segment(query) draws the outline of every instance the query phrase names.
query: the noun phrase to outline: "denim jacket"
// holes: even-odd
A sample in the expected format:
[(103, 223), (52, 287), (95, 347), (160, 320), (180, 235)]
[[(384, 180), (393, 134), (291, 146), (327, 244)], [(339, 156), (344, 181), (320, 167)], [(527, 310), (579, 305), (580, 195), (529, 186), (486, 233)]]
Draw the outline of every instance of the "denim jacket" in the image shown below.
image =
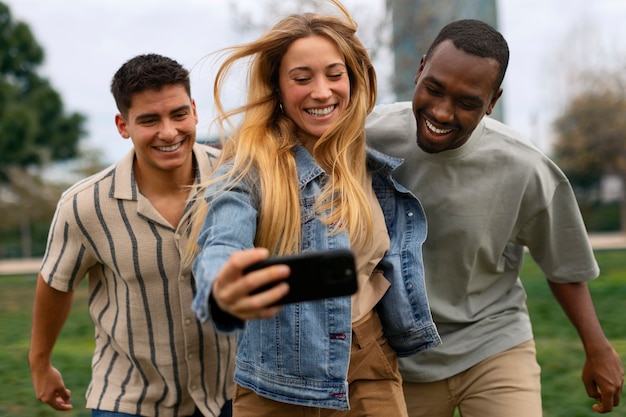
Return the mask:
[[(217, 273), (234, 251), (253, 247), (257, 218), (258, 196), (254, 181), (242, 181), (229, 191), (210, 198), (210, 207), (198, 240), (201, 250), (192, 267), (198, 288), (193, 307), (201, 321), (211, 319), (218, 330), (227, 332), (240, 330), (234, 379), (238, 384), (270, 399), (298, 405), (344, 410), (349, 409), (347, 377), (351, 344), (351, 296), (285, 305), (275, 318), (244, 322), (220, 311), (209, 300), (211, 284)], [(387, 339), (399, 356), (407, 356), (440, 344), (440, 339), (431, 316), (426, 296), (422, 258), (422, 245), (426, 236), (426, 218), (420, 203), (410, 192), (391, 178), (391, 171), (401, 164), (401, 160), (368, 149), (368, 169), (372, 174), (373, 188), (382, 208), (390, 238), (390, 247), (379, 266), (391, 286), (376, 307)], [(347, 233), (331, 234), (329, 226), (322, 223), (315, 215), (313, 206), (327, 176), (303, 147), (298, 146), (294, 150), (301, 196), (302, 252), (309, 251), (351, 247)]]

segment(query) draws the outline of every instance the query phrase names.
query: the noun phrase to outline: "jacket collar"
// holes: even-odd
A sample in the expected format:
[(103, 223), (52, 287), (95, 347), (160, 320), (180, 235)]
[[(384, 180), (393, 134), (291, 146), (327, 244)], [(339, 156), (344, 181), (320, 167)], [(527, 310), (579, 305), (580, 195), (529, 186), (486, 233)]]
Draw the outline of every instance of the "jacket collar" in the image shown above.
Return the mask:
[[(325, 173), (324, 170), (318, 165), (310, 153), (302, 145), (297, 145), (294, 151), (298, 175), (299, 188), (301, 188), (315, 178)], [(403, 163), (404, 159), (392, 157), (372, 149), (368, 148), (366, 157), (369, 171), (375, 171), (382, 170), (389, 174)]]

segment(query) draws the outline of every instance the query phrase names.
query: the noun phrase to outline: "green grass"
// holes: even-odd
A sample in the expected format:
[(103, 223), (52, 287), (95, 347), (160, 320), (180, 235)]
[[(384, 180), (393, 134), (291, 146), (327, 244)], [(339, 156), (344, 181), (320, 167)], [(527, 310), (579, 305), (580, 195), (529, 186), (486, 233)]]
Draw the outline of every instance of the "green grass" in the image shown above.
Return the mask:
[(94, 348), (93, 335), (93, 326), (87, 308), (87, 286), (84, 282), (75, 293), (73, 308), (56, 345), (53, 356), (53, 365), (61, 371), (66, 385), (72, 392), (73, 411), (59, 412), (40, 402), (35, 398), (27, 363), (27, 351), (29, 345), (33, 298), (36, 280), (36, 275), (25, 276), (0, 276), (0, 339), (3, 345), (0, 354), (0, 416), (33, 417), (61, 416), (66, 417), (87, 417), (92, 414), (85, 407), (85, 393), (90, 377), (91, 356)]
[[(544, 408), (544, 417), (577, 417), (598, 416), (590, 409), (594, 401), (587, 397), (581, 378), (584, 355), (583, 349), (576, 332), (554, 299), (537, 265), (528, 257), (522, 275), (522, 279), (528, 294), (528, 303), (536, 341), (538, 360), (542, 368), (542, 388)], [(601, 322), (605, 333), (624, 362), (626, 362), (626, 326), (623, 318), (626, 311), (626, 250), (604, 250), (595, 252), (601, 269), (601, 278), (588, 283)], [(622, 404), (609, 415), (622, 417), (626, 416), (626, 401), (622, 396)]]
[[(85, 408), (84, 396), (90, 377), (90, 363), (93, 346), (93, 329), (87, 309), (87, 288), (84, 284), (77, 290), (73, 308), (57, 343), (53, 357), (53, 363), (62, 373), (66, 384), (72, 391), (74, 410), (66, 413), (57, 412), (37, 401), (34, 397), (26, 360), (29, 338), (32, 305), (35, 283), (35, 276), (0, 276), (0, 338), (2, 344), (0, 358), (0, 416), (39, 417), (48, 416), (87, 417), (91, 414)], [(580, 377), (584, 356), (578, 336), (552, 296), (542, 274), (534, 262), (529, 257), (522, 272), (522, 280), (528, 293), (528, 304), (534, 328), (539, 360), (542, 370), (544, 417), (585, 417), (598, 416), (591, 409), (593, 401), (586, 396)], [(595, 252), (602, 271), (602, 277), (589, 284), (605, 332), (622, 358), (626, 363), (626, 326), (622, 318), (626, 312), (626, 250), (604, 250)], [(626, 417), (626, 399), (610, 416)]]

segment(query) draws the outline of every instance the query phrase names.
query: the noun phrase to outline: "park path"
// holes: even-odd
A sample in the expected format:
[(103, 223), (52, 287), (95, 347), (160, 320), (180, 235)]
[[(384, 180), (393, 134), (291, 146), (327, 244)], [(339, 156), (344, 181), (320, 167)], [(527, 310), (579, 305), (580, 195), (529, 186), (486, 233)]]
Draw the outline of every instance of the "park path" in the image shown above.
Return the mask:
[[(0, 275), (31, 274), (37, 274), (41, 260), (40, 258), (29, 258), (25, 259), (16, 259), (0, 260)], [(593, 249), (626, 249), (626, 234), (622, 233), (599, 233), (595, 234), (591, 234), (590, 239)]]

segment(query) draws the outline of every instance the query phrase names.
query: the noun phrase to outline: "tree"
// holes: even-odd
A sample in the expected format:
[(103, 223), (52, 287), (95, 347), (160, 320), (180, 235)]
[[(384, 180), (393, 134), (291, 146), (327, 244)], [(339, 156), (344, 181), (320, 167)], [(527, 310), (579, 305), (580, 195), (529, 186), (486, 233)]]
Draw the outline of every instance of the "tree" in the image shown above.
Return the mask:
[(584, 76), (584, 88), (579, 89), (577, 94), (566, 107), (562, 115), (556, 119), (554, 125), (557, 137), (554, 149), (555, 159), (569, 177), (573, 185), (581, 190), (588, 192), (578, 194), (589, 197), (589, 191), (598, 185), (602, 177), (607, 174), (617, 175), (621, 179), (622, 187), (621, 214), (621, 230), (626, 232), (626, 82), (622, 70), (598, 72), (592, 75), (588, 74)]
[(83, 127), (85, 117), (78, 113), (65, 114), (61, 98), (46, 79), (39, 76), (37, 70), (44, 60), (44, 52), (34, 37), (27, 24), (13, 20), (10, 10), (4, 3), (0, 2), (0, 182), (6, 183), (9, 179), (8, 170), (15, 167), (24, 168), (31, 166), (41, 167), (50, 162), (67, 160), (78, 156), (78, 142), (85, 133)]
[(36, 175), (31, 174), (17, 167), (6, 170), (10, 186), (0, 187), (0, 216), (1, 220), (0, 225), (0, 257), (20, 255), (22, 257), (29, 257), (42, 254), (45, 246), (48, 227), (59, 196), (67, 184), (49, 182)]
[(32, 256), (33, 236), (37, 239), (35, 247), (45, 243), (45, 231), (40, 233), (40, 225), (49, 223), (60, 190), (48, 181), (43, 181), (41, 171), (52, 163), (66, 161), (78, 156), (80, 139), (85, 134), (83, 126), (86, 118), (78, 113), (66, 114), (60, 95), (50, 84), (48, 80), (38, 75), (37, 70), (44, 60), (44, 51), (36, 40), (27, 24), (13, 20), (10, 9), (0, 1), (0, 210), (1, 226), (0, 257), (12, 236), (15, 242), (20, 242), (20, 255)]

